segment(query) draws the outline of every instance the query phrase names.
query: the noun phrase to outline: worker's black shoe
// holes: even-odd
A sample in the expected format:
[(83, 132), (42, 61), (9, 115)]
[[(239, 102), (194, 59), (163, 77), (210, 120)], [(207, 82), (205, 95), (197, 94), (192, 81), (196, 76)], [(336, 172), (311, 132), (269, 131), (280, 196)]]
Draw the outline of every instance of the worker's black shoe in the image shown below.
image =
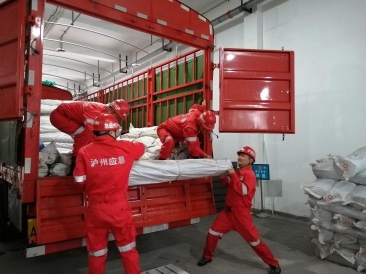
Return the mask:
[(213, 260), (211, 259), (201, 258), (197, 264), (198, 266), (202, 266), (206, 265), (206, 264), (211, 262)]
[(281, 274), (281, 269), (279, 265), (275, 266), (270, 266), (269, 274)]

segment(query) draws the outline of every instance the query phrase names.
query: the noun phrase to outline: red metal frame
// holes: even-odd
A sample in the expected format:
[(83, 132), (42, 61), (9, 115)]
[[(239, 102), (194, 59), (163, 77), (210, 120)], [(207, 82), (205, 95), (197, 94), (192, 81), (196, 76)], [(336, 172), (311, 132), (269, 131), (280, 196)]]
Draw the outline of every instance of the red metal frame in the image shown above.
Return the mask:
[(204, 49), (204, 48), (213, 47), (213, 28), (211, 22), (203, 16), (179, 2), (175, 0), (141, 0), (137, 1), (123, 0), (106, 0), (100, 1), (80, 0), (76, 1), (64, 0), (49, 0), (46, 2), (59, 6), (79, 12), (91, 16), (110, 22), (150, 34), (165, 38), (197, 48)]
[[(27, 110), (24, 138), (24, 166), (23, 170), (24, 174), (22, 193), (21, 194), (23, 203), (34, 202), (36, 199), (36, 188), (35, 184), (38, 176), (38, 163), (39, 147), (34, 145), (39, 145), (40, 125), (40, 118), (39, 116), (42, 93), (42, 73), (43, 51), (43, 17), (45, 5), (45, 1), (36, 1), (37, 6), (31, 5), (32, 9), (29, 16), (27, 17), (28, 21), (27, 22), (31, 27), (28, 34), (29, 38), (29, 47), (27, 53), (28, 67), (26, 73), (28, 77), (26, 85), (27, 87), (26, 102)], [(23, 0), (21, 1), (24, 3), (27, 1)]]
[[(203, 98), (206, 102), (208, 109), (210, 109), (212, 98), (211, 80), (213, 76), (211, 58), (211, 50), (207, 49), (203, 51), (199, 50), (194, 50), (171, 59), (129, 78), (125, 79), (106, 88), (83, 97), (77, 99), (81, 101), (95, 101), (105, 103), (111, 102), (112, 100), (116, 99), (116, 95), (121, 87), (125, 87), (130, 84), (133, 92), (133, 85), (138, 85), (140, 79), (148, 79), (147, 92), (137, 98), (131, 99), (126, 93), (122, 93), (120, 98), (122, 98), (129, 102), (131, 108), (130, 113), (132, 117), (138, 119), (133, 114), (140, 111), (147, 114), (147, 124), (141, 127), (158, 125), (163, 122), (162, 113), (162, 106), (173, 106), (174, 111), (167, 116), (171, 117), (177, 115), (178, 111), (177, 103), (179, 99), (182, 99), (184, 104), (184, 112), (188, 112), (189, 107), (186, 103), (186, 97), (190, 95), (193, 96), (193, 102), (196, 95), (203, 94)], [(162, 74), (163, 71), (168, 74), (168, 80), (170, 80), (170, 75), (171, 69), (182, 63), (186, 66), (186, 60), (192, 60), (193, 76), (193, 80), (187, 83), (186, 69), (184, 66), (184, 83), (178, 86), (178, 70), (175, 70), (175, 82), (173, 87), (168, 81), (168, 87), (162, 90), (162, 77), (160, 77), (159, 90), (156, 90), (155, 82), (157, 74)], [(195, 84), (202, 84), (202, 89), (195, 90), (161, 99), (154, 99), (155, 96), (160, 95)], [(196, 57), (204, 54), (204, 74), (202, 79), (196, 79)], [(204, 138), (205, 151), (209, 154), (212, 154), (212, 143), (209, 134), (205, 133)], [(160, 112), (155, 119), (154, 106), (158, 106)], [(128, 129), (128, 121), (121, 121), (123, 129)], [(146, 100), (145, 104), (133, 104), (140, 100)], [(137, 125), (137, 121), (131, 121), (133, 125)]]
[[(195, 11), (187, 8), (178, 1), (174, 0), (163, 0), (159, 1), (149, 0), (142, 0), (137, 3), (126, 0), (107, 0), (99, 3), (94, 1), (84, 0), (73, 1), (67, 0), (49, 0), (48, 3), (77, 11), (81, 13), (137, 30), (169, 39), (200, 49), (213, 48), (213, 29), (210, 21), (206, 19)], [(38, 175), (38, 147), (33, 145), (39, 143), (39, 117), (31, 115), (39, 113), (42, 84), (41, 86), (42, 74), (43, 44), (43, 28), (45, 1), (35, 1), (38, 7), (33, 7), (27, 19), (28, 24), (32, 25), (30, 32), (30, 39), (27, 41), (32, 41), (31, 46), (37, 51), (29, 50), (28, 61), (30, 74), (33, 78), (33, 82), (26, 84), (27, 88), (27, 108), (28, 114), (25, 121), (29, 123), (25, 131), (24, 163), (22, 164), (24, 172), (24, 181), (19, 183), (23, 203), (36, 202), (36, 182)], [(152, 102), (149, 100), (149, 105), (145, 108), (148, 115), (147, 125), (153, 124), (153, 115)], [(154, 71), (148, 71), (148, 85), (154, 88)], [(20, 0), (20, 8), (25, 12), (26, 4), (31, 2), (31, 0)], [(100, 91), (98, 101), (103, 101), (103, 93)], [(123, 7), (125, 11), (115, 9), (116, 6)], [(146, 96), (151, 100), (152, 94)], [(22, 85), (23, 81), (19, 81), (19, 85)], [(19, 44), (24, 45), (24, 40)], [(167, 1), (163, 5), (161, 1)], [(40, 32), (40, 36), (34, 35)], [(19, 67), (23, 68), (22, 63)], [(187, 31), (193, 29), (193, 32)], [(143, 107), (139, 106), (134, 108)]]

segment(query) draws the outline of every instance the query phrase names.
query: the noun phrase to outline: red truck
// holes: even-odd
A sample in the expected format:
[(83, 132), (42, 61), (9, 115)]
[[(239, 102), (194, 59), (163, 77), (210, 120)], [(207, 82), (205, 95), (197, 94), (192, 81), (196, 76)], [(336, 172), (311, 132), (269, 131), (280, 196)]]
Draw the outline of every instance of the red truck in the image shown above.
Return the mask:
[[(218, 114), (219, 132), (244, 133), (273, 133), (290, 134), (295, 132), (294, 117), (294, 53), (289, 51), (235, 49), (225, 48), (220, 50), (220, 64), (213, 64), (212, 59), (214, 37), (211, 23), (193, 10), (182, 10), (180, 1), (170, 0), (165, 5), (152, 0), (140, 0), (138, 7), (126, 0), (127, 11), (122, 13), (114, 8), (120, 1), (116, 0), (104, 1), (103, 5), (87, 0), (50, 0), (49, 3), (117, 24), (162, 37), (193, 47), (195, 50), (148, 69), (102, 90), (78, 99), (106, 103), (118, 98), (126, 99), (131, 106), (131, 112), (123, 127), (127, 128), (130, 122), (136, 127), (156, 126), (169, 117), (186, 112), (195, 103), (205, 102), (211, 107), (213, 70), (218, 67), (220, 71), (220, 100)], [(6, 102), (0, 109), (0, 239), (6, 239), (5, 228), (10, 221), (27, 239), (26, 257), (42, 255), (85, 245), (83, 224), (84, 210), (84, 196), (74, 186), (72, 177), (38, 177), (38, 169), (41, 99), (71, 100), (71, 94), (67, 91), (52, 87), (42, 86), (42, 68), (43, 46), (42, 35), (45, 0), (5, 0), (0, 5), (0, 16), (3, 20), (0, 29), (0, 102)], [(129, 200), (134, 216), (137, 232), (141, 234), (197, 223), (201, 217), (216, 213), (212, 178), (200, 178), (192, 180), (134, 186), (129, 187)], [(212, 154), (212, 141), (208, 134), (202, 137), (202, 147), (207, 153)], [(149, 15), (146, 19), (136, 16), (136, 8), (141, 9), (141, 13)], [(153, 22), (147, 18), (162, 18), (166, 25)], [(236, 123), (233, 117), (250, 118)], [(183, 31), (194, 28), (192, 33)]]

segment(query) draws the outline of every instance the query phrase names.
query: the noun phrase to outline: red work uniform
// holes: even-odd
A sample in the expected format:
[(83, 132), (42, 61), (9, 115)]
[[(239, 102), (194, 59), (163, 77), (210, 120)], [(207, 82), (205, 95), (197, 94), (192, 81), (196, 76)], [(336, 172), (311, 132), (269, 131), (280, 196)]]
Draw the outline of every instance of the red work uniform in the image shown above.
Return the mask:
[(109, 136), (95, 137), (95, 141), (87, 145), (80, 149), (76, 159), (76, 166), (73, 174), (76, 183), (84, 189), (87, 199), (87, 207), (85, 216), (87, 248), (89, 253), (88, 257), (89, 263), (89, 273), (105, 273), (105, 263), (107, 258), (108, 246), (108, 236), (110, 230), (114, 236), (122, 261), (126, 273), (140, 273), (139, 257), (135, 245), (135, 240), (136, 232), (131, 210), (128, 203), (128, 184), (130, 172), (134, 161), (139, 159), (144, 153), (146, 149), (145, 145), (141, 143), (134, 143), (127, 141), (117, 141)]
[(223, 235), (233, 230), (238, 232), (252, 248), (259, 257), (267, 264), (271, 266), (277, 266), (278, 262), (274, 257), (268, 246), (262, 241), (260, 239), (259, 233), (252, 220), (252, 217), (250, 211), (252, 204), (252, 200), (255, 194), (256, 186), (256, 176), (251, 166), (247, 166), (231, 174), (228, 180), (227, 176), (220, 182), (228, 187), (225, 199), (225, 207), (216, 218), (211, 226), (207, 235), (206, 246), (203, 255), (204, 258), (208, 259), (212, 259), (214, 251), (217, 245), (219, 239), (221, 239)]
[(200, 143), (198, 137), (198, 133), (197, 120), (198, 118), (204, 110), (205, 106), (197, 104), (194, 104), (187, 114), (180, 115), (170, 118), (162, 124), (158, 126), (157, 133), (162, 143), (160, 154), (160, 159), (168, 159), (170, 156), (174, 147), (174, 142), (186, 142), (189, 152), (192, 157), (201, 157), (207, 155), (200, 147)]
[(65, 133), (70, 135), (74, 140), (73, 151), (73, 156), (76, 156), (79, 150), (84, 146), (88, 144), (93, 141), (94, 137), (92, 130), (93, 124), (95, 118), (102, 113), (107, 113), (107, 108), (104, 104), (96, 102), (92, 102), (74, 101), (76, 102), (61, 103), (56, 109), (51, 112), (50, 117), (50, 121), (53, 126), (59, 130)]

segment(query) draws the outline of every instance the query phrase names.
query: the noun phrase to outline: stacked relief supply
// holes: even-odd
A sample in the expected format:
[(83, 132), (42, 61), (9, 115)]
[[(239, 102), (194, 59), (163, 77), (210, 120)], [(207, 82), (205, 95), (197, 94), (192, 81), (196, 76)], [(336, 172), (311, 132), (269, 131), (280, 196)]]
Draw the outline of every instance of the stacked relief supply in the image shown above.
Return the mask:
[[(211, 159), (189, 159), (188, 149), (184, 143), (179, 143), (173, 151), (169, 160), (165, 161), (161, 161), (157, 160), (162, 146), (157, 134), (157, 126), (140, 128), (136, 128), (131, 124), (128, 133), (116, 138), (119, 140), (144, 143), (147, 149), (145, 153), (139, 161), (135, 161), (130, 174), (129, 182), (129, 186), (136, 185), (157, 183), (191, 179), (204, 177), (219, 176), (232, 167), (231, 161), (227, 159), (221, 159), (217, 160)], [(40, 140), (44, 146), (40, 147), (38, 174), (39, 177), (52, 176), (66, 176), (70, 174), (71, 159), (73, 146), (73, 139), (68, 135), (53, 127), (49, 118), (51, 112), (61, 103), (67, 101), (53, 100), (42, 100), (41, 104), (40, 131)]]
[(328, 259), (342, 264), (346, 264), (355, 268), (359, 271), (366, 269), (366, 146), (359, 149), (344, 157), (337, 155), (330, 155), (311, 164), (312, 170), (316, 178), (313, 182), (306, 184), (302, 184), (302, 188), (308, 196), (308, 202), (311, 212), (311, 232), (312, 242), (316, 244), (316, 250), (321, 259)]
[(40, 132), (40, 147), (38, 177), (53, 176), (64, 176), (68, 175), (70, 171), (73, 143), (73, 139), (68, 135), (61, 132), (52, 125), (50, 121), (50, 113), (63, 101), (57, 100), (41, 100)]

